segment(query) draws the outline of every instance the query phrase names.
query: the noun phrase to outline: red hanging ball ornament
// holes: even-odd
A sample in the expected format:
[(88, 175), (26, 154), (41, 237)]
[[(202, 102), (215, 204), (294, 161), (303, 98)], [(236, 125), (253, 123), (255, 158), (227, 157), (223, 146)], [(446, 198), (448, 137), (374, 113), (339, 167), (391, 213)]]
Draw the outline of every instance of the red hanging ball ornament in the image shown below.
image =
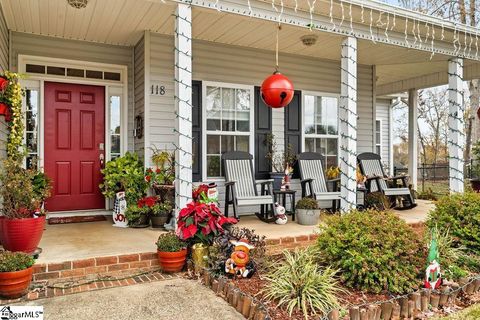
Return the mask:
[(261, 96), (265, 104), (273, 108), (281, 108), (286, 106), (292, 101), (294, 94), (294, 88), (292, 83), (287, 77), (276, 71), (274, 74), (266, 78), (263, 82), (261, 88)]

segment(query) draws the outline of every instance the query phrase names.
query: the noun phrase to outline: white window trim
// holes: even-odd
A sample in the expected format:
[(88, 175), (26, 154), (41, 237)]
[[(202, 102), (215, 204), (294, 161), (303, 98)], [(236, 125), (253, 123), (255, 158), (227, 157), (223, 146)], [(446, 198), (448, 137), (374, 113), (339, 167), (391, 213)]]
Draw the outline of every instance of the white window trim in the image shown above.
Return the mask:
[[(254, 150), (255, 150), (254, 145), (255, 142), (254, 137), (255, 124), (254, 111), (255, 94), (253, 85), (245, 85), (230, 83), (220, 82), (202, 81), (202, 134), (202, 148), (201, 152), (202, 162), (202, 179), (204, 182), (217, 181), (225, 181), (225, 179), (221, 177), (217, 177), (207, 178), (207, 134), (218, 135), (240, 135), (249, 136), (249, 153), (255, 157)], [(250, 92), (250, 130), (247, 132), (240, 132), (236, 131), (232, 132), (224, 131), (207, 131), (206, 106), (206, 90), (207, 86), (249, 90)]]
[(316, 91), (301, 91), (301, 124), (301, 151), (305, 153), (305, 138), (337, 138), (337, 161), (339, 164), (340, 150), (340, 122), (341, 121), (337, 120), (337, 126), (338, 130), (337, 135), (321, 134), (305, 134), (305, 120), (304, 116), (305, 112), (305, 95), (315, 96), (330, 97), (337, 98), (337, 109), (339, 109), (340, 98), (340, 94)]
[[(128, 99), (128, 67), (124, 65), (101, 63), (85, 61), (55, 58), (20, 54), (18, 57), (18, 73), (28, 75), (28, 80), (20, 79), (21, 86), (29, 86), (33, 89), (39, 89), (39, 101), (38, 146), (38, 168), (43, 171), (44, 167), (44, 110), (44, 85), (45, 81), (102, 86), (105, 88), (105, 134), (104, 138), (105, 144), (105, 161), (109, 161), (111, 157), (110, 125), (109, 112), (110, 107), (109, 96), (121, 93), (121, 155), (124, 155), (128, 149), (128, 110), (129, 106)], [(59, 76), (46, 74), (26, 73), (26, 63), (39, 64), (47, 64), (52, 66), (73, 67), (88, 67), (105, 71), (120, 72), (122, 81), (112, 81), (100, 79), (93, 79), (64, 76)], [(105, 198), (105, 208), (110, 210), (110, 204), (109, 199)], [(21, 106), (24, 112), (26, 107), (24, 100)], [(24, 134), (24, 143), (26, 138)]]
[[(382, 133), (383, 123), (382, 119), (376, 119), (375, 122), (375, 152), (377, 151), (377, 147), (380, 147), (380, 152), (379, 156), (382, 157), (383, 147), (383, 135)], [(376, 139), (377, 129), (380, 129), (379, 131), (380, 137), (380, 141), (376, 141)], [(380, 124), (379, 123), (379, 128), (377, 128), (376, 123), (377, 125), (377, 120)]]

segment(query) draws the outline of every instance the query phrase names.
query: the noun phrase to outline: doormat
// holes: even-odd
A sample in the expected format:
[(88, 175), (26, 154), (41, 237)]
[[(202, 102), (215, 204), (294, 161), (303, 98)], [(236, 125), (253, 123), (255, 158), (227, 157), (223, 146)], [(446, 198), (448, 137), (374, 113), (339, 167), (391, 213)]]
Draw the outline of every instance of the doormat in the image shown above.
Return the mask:
[(82, 216), (62, 217), (53, 217), (48, 219), (48, 224), (52, 225), (53, 224), (63, 224), (74, 223), (91, 222), (102, 221), (106, 221), (106, 217), (102, 215), (92, 215), (90, 216)]

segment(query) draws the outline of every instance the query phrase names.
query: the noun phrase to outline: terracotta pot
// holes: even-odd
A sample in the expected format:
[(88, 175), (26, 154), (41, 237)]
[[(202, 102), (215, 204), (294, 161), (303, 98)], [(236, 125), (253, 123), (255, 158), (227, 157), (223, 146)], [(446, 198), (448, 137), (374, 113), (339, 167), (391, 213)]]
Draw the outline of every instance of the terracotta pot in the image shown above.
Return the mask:
[(6, 115), (7, 113), (7, 111), (9, 108), (6, 104), (2, 103), (0, 103), (0, 115)]
[(31, 254), (36, 250), (42, 236), (45, 224), (45, 216), (36, 218), (14, 219), (5, 218), (0, 220), (2, 235), (1, 239), (4, 249), (11, 251), (20, 251)]
[(162, 252), (157, 250), (158, 257), (160, 266), (163, 272), (180, 272), (183, 268), (185, 264), (186, 260), (187, 253), (187, 249), (184, 249), (178, 252)]
[(32, 279), (33, 271), (33, 267), (23, 270), (11, 272), (0, 272), (0, 296), (4, 298), (13, 299), (23, 296), (26, 292), (29, 286)]

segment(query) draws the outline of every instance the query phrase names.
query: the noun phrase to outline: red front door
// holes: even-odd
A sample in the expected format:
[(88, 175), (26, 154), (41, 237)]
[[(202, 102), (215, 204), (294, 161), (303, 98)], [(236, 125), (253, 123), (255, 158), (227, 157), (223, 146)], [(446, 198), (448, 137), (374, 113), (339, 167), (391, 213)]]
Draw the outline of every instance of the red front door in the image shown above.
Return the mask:
[(105, 118), (105, 92), (104, 87), (61, 83), (45, 82), (45, 119), (44, 123), (45, 151), (45, 172), (53, 181), (52, 195), (46, 202), (46, 209), (50, 211), (61, 211), (95, 209), (105, 208), (105, 200), (98, 186), (102, 181), (100, 155), (104, 156)]

